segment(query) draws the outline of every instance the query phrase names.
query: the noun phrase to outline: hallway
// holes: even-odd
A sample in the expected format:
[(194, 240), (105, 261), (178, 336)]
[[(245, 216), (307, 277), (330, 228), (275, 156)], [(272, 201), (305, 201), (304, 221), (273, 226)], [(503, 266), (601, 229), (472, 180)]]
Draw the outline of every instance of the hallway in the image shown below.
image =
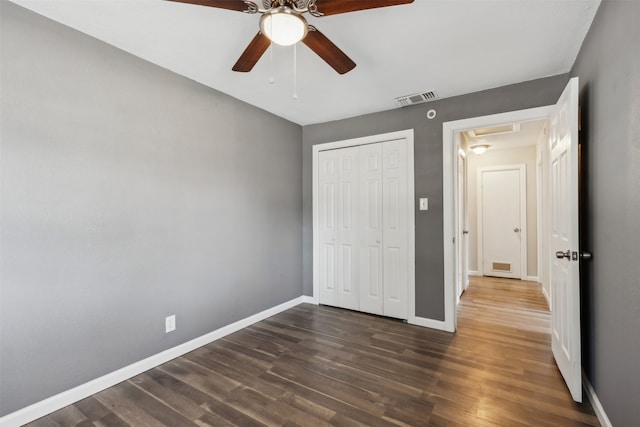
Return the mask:
[(500, 278), (470, 276), (470, 285), (463, 295), (458, 310), (458, 331), (451, 347), (473, 350), (468, 358), (470, 362), (486, 365), (483, 370), (470, 372), (466, 385), (476, 404), (479, 418), (484, 413), (493, 415), (489, 418), (502, 424), (509, 424), (506, 420), (527, 425), (599, 425), (587, 397), (582, 405), (573, 402), (553, 359), (551, 348), (550, 326), (551, 314), (538, 283)]

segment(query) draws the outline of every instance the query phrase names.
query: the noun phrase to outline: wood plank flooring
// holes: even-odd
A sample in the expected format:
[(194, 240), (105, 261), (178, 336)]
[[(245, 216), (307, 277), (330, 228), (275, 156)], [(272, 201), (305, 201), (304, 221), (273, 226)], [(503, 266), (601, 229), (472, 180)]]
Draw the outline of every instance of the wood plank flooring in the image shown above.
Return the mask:
[(458, 331), (455, 335), (406, 324), (400, 321), (323, 306), (300, 305), (201, 348), (31, 423), (30, 427), (65, 426), (399, 426), (598, 426), (598, 422), (590, 405), (573, 402), (554, 363), (550, 348), (550, 314), (537, 283), (472, 277), (471, 285), (463, 296), (458, 315)]

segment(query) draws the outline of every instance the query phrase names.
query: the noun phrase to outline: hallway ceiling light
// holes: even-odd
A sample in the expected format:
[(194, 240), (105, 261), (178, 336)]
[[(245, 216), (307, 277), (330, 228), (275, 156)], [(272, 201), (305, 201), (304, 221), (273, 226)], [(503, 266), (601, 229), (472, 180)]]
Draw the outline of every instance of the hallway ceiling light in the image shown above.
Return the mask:
[(480, 155), (487, 151), (487, 150), (490, 146), (487, 144), (479, 144), (470, 147), (474, 154), (479, 155)]

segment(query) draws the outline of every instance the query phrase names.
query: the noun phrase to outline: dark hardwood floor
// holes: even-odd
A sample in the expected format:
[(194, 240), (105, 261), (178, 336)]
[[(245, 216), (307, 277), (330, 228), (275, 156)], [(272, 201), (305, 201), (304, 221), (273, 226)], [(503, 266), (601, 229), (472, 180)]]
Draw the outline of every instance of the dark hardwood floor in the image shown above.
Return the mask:
[(472, 277), (471, 285), (463, 296), (458, 315), (458, 331), (455, 335), (406, 324), (400, 321), (328, 307), (303, 304), (224, 338), (33, 422), (29, 426), (318, 426), (332, 425), (355, 426), (599, 426), (590, 404), (577, 404), (573, 402), (554, 363), (550, 348), (550, 315), (538, 283)]

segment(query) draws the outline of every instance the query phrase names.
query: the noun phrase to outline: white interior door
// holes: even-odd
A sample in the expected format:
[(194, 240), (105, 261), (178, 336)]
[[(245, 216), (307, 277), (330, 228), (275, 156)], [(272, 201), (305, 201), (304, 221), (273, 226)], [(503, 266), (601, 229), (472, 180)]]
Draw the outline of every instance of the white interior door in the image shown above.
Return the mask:
[(338, 305), (338, 296), (336, 280), (336, 269), (338, 238), (337, 214), (338, 194), (338, 154), (337, 150), (319, 152), (318, 159), (318, 178), (319, 182), (318, 191), (318, 223), (317, 227), (318, 233), (318, 251), (319, 265), (318, 276), (320, 301), (330, 305)]
[(383, 289), (384, 298), (383, 314), (387, 316), (406, 319), (408, 315), (408, 289), (407, 285), (409, 264), (408, 251), (409, 242), (408, 232), (409, 215), (408, 208), (408, 199), (414, 195), (408, 195), (407, 146), (407, 140), (386, 141), (382, 144), (383, 156)]
[(500, 168), (479, 168), (480, 180), (481, 209), (479, 215), (481, 234), (481, 250), (483, 275), (519, 279), (521, 278), (522, 242), (522, 235), (524, 227), (522, 202), (525, 196), (522, 190), (525, 177), (524, 165)]
[(358, 233), (360, 224), (358, 196), (359, 180), (359, 158), (358, 147), (345, 148), (337, 151), (338, 165), (338, 196), (337, 211), (338, 217), (337, 278), (338, 303), (341, 307), (355, 310), (359, 309), (360, 300), (359, 281), (359, 238)]
[(320, 298), (325, 303), (351, 309), (359, 309), (358, 226), (358, 187), (359, 183), (358, 162), (358, 147), (321, 152), (319, 158), (319, 170), (320, 188), (319, 200), (321, 208), (319, 218), (319, 237), (321, 242), (320, 261), (322, 268), (320, 272)]
[(360, 258), (360, 275), (361, 281), (360, 310), (371, 313), (382, 315), (384, 303), (383, 296), (383, 254), (382, 241), (383, 237), (382, 220), (382, 202), (383, 198), (382, 191), (382, 143), (362, 145), (359, 152), (360, 166), (360, 204), (361, 208), (360, 245), (361, 249)]
[(389, 140), (377, 137), (372, 141), (372, 137), (326, 144), (324, 150), (314, 149), (314, 207), (314, 295), (317, 291), (319, 303), (405, 319), (411, 319), (415, 313), (411, 310), (414, 282), (414, 257), (413, 238), (414, 222), (413, 199), (413, 144), (406, 132), (390, 134)]
[(582, 402), (580, 325), (579, 256), (578, 192), (578, 78), (572, 78), (561, 96), (551, 116), (550, 148), (551, 156), (551, 169), (550, 267), (550, 277), (552, 316), (552, 348), (554, 357), (574, 400), (578, 402)]

